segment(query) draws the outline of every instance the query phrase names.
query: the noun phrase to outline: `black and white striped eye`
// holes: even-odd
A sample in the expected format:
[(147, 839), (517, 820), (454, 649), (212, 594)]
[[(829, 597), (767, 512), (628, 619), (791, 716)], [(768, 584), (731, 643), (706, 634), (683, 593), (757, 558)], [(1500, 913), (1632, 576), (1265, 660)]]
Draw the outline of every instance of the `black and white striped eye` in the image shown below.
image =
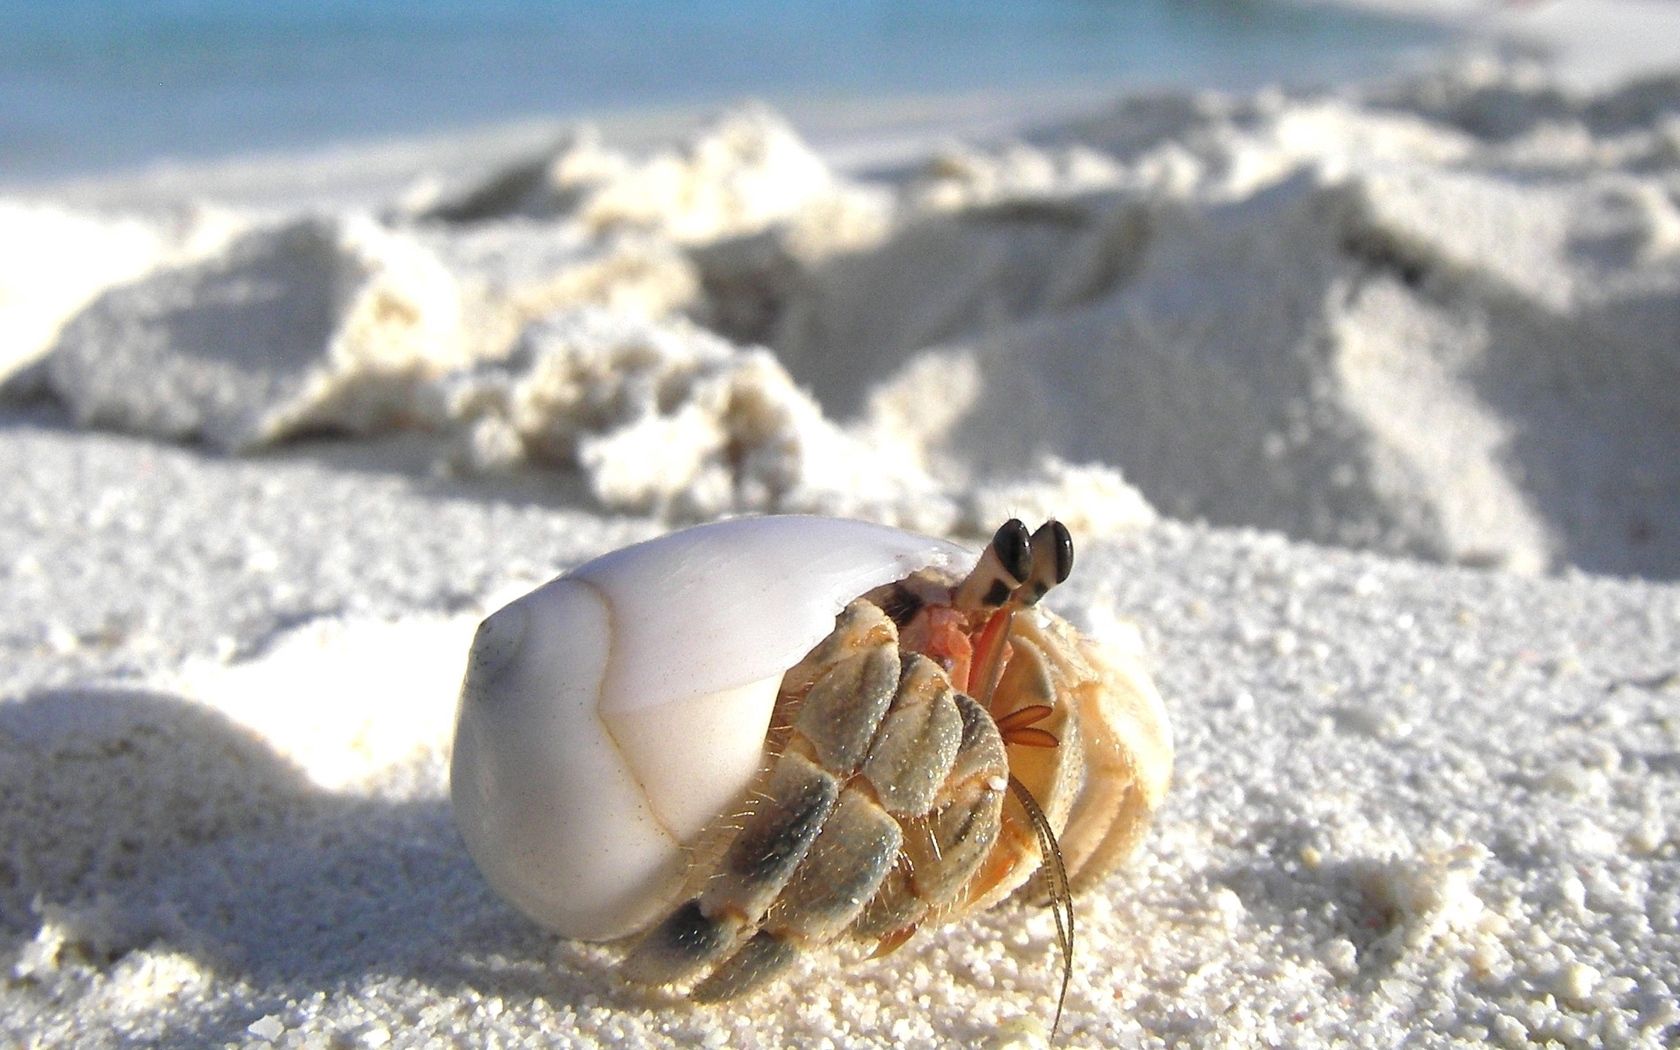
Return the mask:
[(958, 587), (953, 604), (965, 610), (993, 608), (1003, 605), (1030, 576), (1033, 565), (1032, 537), (1021, 520), (1011, 518), (997, 530), (975, 567)]
[(1035, 604), (1053, 587), (1067, 580), (1071, 573), (1073, 562), (1072, 536), (1063, 524), (1051, 518), (1032, 534), (1030, 541), (1031, 554), (1029, 571), (1016, 596), (1018, 602), (1025, 607)]

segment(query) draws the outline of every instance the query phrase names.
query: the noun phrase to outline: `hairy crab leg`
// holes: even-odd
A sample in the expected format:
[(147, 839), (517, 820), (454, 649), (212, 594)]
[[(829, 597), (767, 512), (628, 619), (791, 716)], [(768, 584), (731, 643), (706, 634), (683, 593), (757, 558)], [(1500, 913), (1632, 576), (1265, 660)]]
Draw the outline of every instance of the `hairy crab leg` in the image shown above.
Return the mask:
[(627, 976), (659, 985), (700, 977), (689, 995), (698, 1002), (728, 999), (748, 992), (784, 970), (803, 950), (846, 933), (866, 941), (902, 943), (930, 915), (939, 915), (959, 899), (996, 840), (1007, 783), (1007, 758), (994, 722), (973, 699), (956, 691), (944, 673), (925, 655), (900, 651), (891, 622), (880, 609), (860, 599), (840, 617), (842, 641), (822, 647), (814, 683), (799, 701), (761, 804), (736, 835), (704, 891), (677, 909), (644, 937), (623, 962)]
[(857, 939), (876, 942), (872, 957), (889, 954), (907, 941), (926, 920), (961, 904), (976, 872), (985, 864), (999, 833), (1009, 766), (1004, 746), (988, 713), (967, 694), (952, 693), (963, 724), (956, 758), (927, 813), (904, 824), (905, 836), (898, 863), (850, 930)]

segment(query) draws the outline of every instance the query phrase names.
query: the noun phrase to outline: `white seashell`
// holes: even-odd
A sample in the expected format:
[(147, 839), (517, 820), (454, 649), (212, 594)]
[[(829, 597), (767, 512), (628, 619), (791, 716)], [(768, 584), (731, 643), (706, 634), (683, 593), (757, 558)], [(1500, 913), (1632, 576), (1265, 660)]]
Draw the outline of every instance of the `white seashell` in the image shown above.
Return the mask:
[(635, 933), (679, 902), (687, 850), (708, 826), (736, 806), (763, 762), (763, 745), (782, 676), (833, 629), (836, 615), (856, 596), (923, 568), (964, 566), (975, 556), (945, 541), (862, 522), (790, 516), (740, 519), (692, 528), (607, 554), (545, 584), (484, 620), (474, 641), (461, 697), (452, 767), (452, 801), (467, 848), (493, 888), (536, 922), (569, 937), (602, 941)]

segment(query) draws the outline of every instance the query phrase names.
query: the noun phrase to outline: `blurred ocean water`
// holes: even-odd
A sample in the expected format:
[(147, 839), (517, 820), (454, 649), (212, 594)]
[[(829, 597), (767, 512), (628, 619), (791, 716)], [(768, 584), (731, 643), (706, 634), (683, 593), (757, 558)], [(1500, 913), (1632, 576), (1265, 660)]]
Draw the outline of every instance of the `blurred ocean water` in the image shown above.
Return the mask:
[(1294, 6), (1283, 0), (732, 0), (631, 0), (609, 5), (570, 0), (479, 0), (471, 4), (426, 0), (52, 0), (0, 0), (0, 182), (109, 170), (155, 161), (316, 146), (339, 141), (417, 134), (529, 118), (725, 102), (750, 95), (776, 103), (898, 95), (1033, 90), (1065, 86), (1204, 86), (1239, 89), (1265, 82), (1320, 85), (1379, 73), (1441, 39), (1437, 29), (1326, 5)]

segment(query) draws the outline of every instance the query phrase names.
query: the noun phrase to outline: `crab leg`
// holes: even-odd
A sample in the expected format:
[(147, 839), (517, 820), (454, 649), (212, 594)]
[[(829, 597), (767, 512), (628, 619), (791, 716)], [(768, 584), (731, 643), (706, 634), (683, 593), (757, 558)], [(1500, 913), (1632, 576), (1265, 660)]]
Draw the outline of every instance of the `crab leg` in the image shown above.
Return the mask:
[(930, 917), (958, 910), (965, 905), (967, 887), (997, 842), (1008, 771), (1007, 756), (990, 715), (965, 694), (952, 694), (961, 719), (961, 739), (955, 761), (924, 816), (904, 822), (905, 837), (900, 860), (851, 929), (852, 936), (875, 945), (875, 955), (886, 955), (900, 946)]
[(1009, 654), (1008, 636), (1011, 632), (1016, 609), (1012, 601), (991, 614), (975, 643), (968, 691), (984, 706), (991, 710), (996, 690)]
[(836, 805), (840, 787), (834, 777), (797, 753), (787, 753), (777, 761), (765, 790), (770, 803), (754, 813), (726, 851), (720, 874), (702, 894), (679, 907), (645, 936), (624, 960), (625, 972), (631, 979), (654, 985), (682, 980), (728, 956), (743, 939), (751, 934), (803, 858)]
[(842, 614), (835, 633), (818, 649), (816, 665), (800, 673), (816, 676), (792, 727), (793, 733), (764, 786), (765, 804), (753, 813), (726, 850), (720, 873), (699, 895), (676, 910), (639, 942), (624, 961), (626, 972), (634, 980), (652, 984), (670, 983), (690, 977), (730, 956), (744, 939), (751, 937), (840, 802), (840, 781), (850, 776), (866, 756), (876, 728), (897, 692), (900, 677), (896, 632), (880, 611), (867, 603), (855, 603)]
[[(927, 659), (909, 653), (897, 693), (864, 762), (845, 790), (827, 825), (771, 908), (758, 932), (693, 989), (693, 999), (712, 1002), (746, 993), (777, 974), (810, 945), (830, 940), (846, 929), (889, 950), (906, 940), (925, 917), (954, 903), (996, 839), (1007, 767), (1002, 747), (988, 716), (972, 699), (955, 692)], [(937, 757), (931, 765), (922, 759), (930, 752)]]
[(695, 987), (691, 997), (700, 1002), (729, 999), (755, 989), (787, 967), (801, 953), (837, 937), (863, 909), (892, 868), (902, 842), (901, 826), (860, 788), (847, 788), (813, 847), (773, 905), (763, 927), (735, 953)]
[(890, 620), (868, 603), (855, 603), (841, 618), (842, 629), (853, 639), (873, 638), (873, 644), (833, 646), (836, 662), (822, 670), (802, 701), (765, 787), (765, 801), (728, 846), (718, 873), (700, 894), (675, 910), (631, 951), (624, 963), (628, 976), (646, 983), (673, 983), (710, 971), (691, 991), (696, 1000), (728, 999), (756, 987), (782, 969), (803, 950), (847, 931), (865, 939), (902, 941), (932, 911), (949, 908), (958, 898), (997, 837), (1008, 764), (994, 722), (976, 702), (955, 690), (939, 667), (923, 655), (899, 651)]
[[(832, 939), (849, 927), (853, 935), (875, 943), (881, 955), (907, 941), (926, 917), (952, 908), (996, 840), (1009, 762), (990, 716), (974, 701), (944, 685), (927, 661), (911, 654), (901, 687), (865, 767), (844, 793), (830, 820), (756, 934), (693, 990), (697, 1001), (725, 1000), (757, 988), (814, 944)], [(889, 756), (925, 737), (930, 726), (943, 735), (951, 713), (959, 724), (953, 760), (931, 779), (923, 766), (903, 766)]]

